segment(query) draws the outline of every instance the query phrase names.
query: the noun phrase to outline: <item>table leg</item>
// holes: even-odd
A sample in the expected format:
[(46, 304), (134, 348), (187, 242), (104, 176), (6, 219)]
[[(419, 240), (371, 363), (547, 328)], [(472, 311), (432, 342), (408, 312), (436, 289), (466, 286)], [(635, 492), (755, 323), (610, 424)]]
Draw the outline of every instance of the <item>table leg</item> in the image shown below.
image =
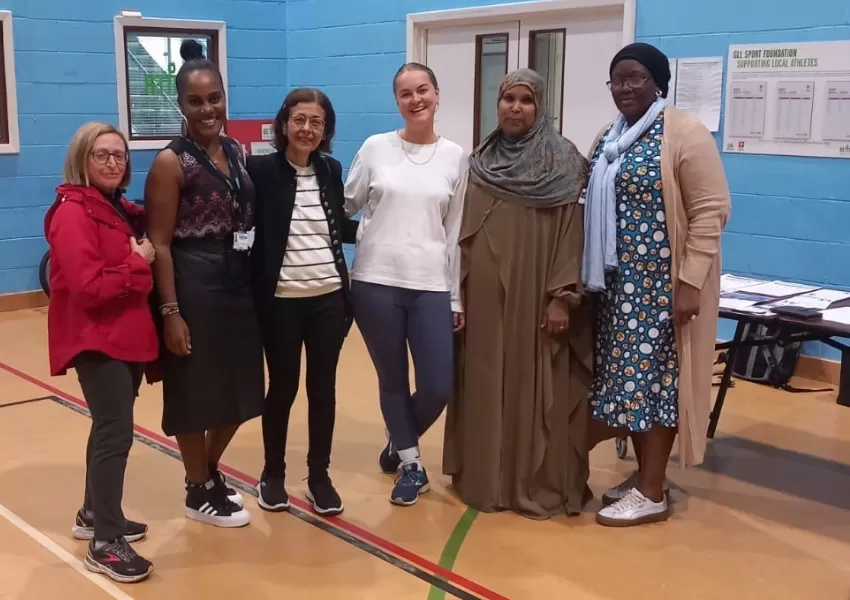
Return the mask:
[(708, 431), (708, 438), (713, 438), (715, 433), (727, 392), (731, 381), (732, 373), (739, 347), (736, 343), (742, 341), (744, 333), (745, 323), (742, 321), (738, 321), (732, 343), (727, 351), (726, 364), (722, 376), (715, 404), (710, 416)]
[(850, 407), (850, 349), (842, 349), (841, 356), (840, 378), (839, 381), (837, 403), (840, 405)]

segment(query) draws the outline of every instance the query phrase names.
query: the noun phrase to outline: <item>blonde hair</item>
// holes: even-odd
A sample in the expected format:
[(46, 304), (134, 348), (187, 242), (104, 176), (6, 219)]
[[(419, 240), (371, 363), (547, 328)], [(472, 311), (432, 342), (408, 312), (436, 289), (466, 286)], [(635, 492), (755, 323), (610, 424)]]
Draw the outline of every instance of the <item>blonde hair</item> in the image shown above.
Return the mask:
[(125, 188), (130, 184), (132, 169), (128, 142), (123, 134), (115, 127), (106, 123), (98, 122), (88, 122), (79, 128), (70, 142), (66, 155), (63, 172), (63, 183), (73, 185), (90, 186), (87, 162), (97, 140), (101, 135), (114, 134), (120, 136), (124, 143), (127, 159), (125, 166), (125, 172), (119, 187)]

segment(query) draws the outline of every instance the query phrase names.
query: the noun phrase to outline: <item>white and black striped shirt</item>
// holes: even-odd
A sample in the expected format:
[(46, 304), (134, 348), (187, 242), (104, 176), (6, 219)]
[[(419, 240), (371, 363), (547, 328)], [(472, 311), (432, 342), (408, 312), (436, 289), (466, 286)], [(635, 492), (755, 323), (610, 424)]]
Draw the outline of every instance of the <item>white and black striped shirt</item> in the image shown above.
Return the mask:
[(312, 166), (304, 168), (292, 165), (296, 171), (296, 194), (286, 249), (277, 284), (276, 298), (312, 297), (329, 293), (341, 289), (341, 280), (335, 265), (327, 219), (322, 205), (318, 181)]

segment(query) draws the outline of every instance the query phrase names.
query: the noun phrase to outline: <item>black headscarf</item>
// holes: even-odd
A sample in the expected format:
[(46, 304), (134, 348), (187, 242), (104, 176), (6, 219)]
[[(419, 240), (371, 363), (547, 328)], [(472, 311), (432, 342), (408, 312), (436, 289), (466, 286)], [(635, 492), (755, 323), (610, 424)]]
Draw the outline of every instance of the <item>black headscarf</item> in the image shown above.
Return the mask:
[(665, 98), (668, 96), (671, 74), (668, 56), (650, 44), (642, 43), (634, 43), (624, 47), (614, 56), (609, 69), (609, 76), (613, 71), (616, 64), (624, 60), (635, 60), (644, 66), (648, 71)]

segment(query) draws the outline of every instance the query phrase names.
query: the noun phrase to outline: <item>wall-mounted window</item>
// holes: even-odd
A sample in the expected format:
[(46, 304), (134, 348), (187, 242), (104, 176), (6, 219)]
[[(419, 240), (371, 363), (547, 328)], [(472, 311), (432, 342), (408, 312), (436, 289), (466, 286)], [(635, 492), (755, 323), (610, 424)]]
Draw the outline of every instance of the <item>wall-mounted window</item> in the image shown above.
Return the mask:
[(565, 43), (566, 29), (555, 29), (553, 30), (545, 30), (531, 31), (529, 38), (529, 67), (539, 73), (544, 79), (546, 83), (546, 89), (545, 96), (548, 115), (552, 120), (557, 130), (561, 132), (563, 111)]
[(161, 149), (174, 137), (181, 134), (182, 117), (177, 100), (176, 75), (183, 63), (179, 48), (185, 39), (195, 39), (205, 48), (205, 56), (218, 65), (227, 90), (226, 47), (226, 25), (222, 22), (213, 22), (146, 18), (135, 16), (117, 16), (115, 20), (115, 34), (119, 120), (120, 128), (128, 137), (132, 149)]
[(8, 11), (0, 11), (0, 154), (16, 154), (20, 152), (20, 147), (14, 54), (12, 13)]

